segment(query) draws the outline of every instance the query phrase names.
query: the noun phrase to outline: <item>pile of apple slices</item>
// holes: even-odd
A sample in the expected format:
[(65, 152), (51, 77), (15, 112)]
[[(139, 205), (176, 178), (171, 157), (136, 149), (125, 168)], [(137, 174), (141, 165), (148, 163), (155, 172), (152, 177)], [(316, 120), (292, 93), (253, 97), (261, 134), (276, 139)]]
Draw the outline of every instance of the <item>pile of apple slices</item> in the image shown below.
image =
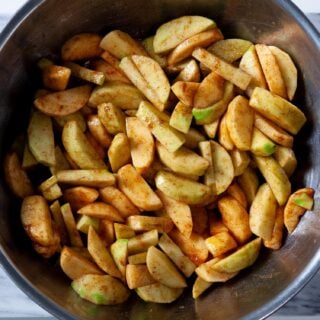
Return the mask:
[(22, 199), (21, 220), (35, 250), (46, 259), (60, 253), (60, 267), (72, 281), (72, 288), (83, 298), (97, 304), (115, 304), (125, 302), (133, 288), (144, 301), (168, 303), (177, 299), (192, 280), (187, 278), (197, 275), (192, 290), (195, 299), (214, 283), (225, 282), (255, 262), (262, 246), (275, 250), (281, 248), (285, 228), (292, 234), (303, 214), (313, 206), (313, 189), (305, 188), (292, 192), (289, 179), (298, 165), (293, 150), (293, 138), (307, 121), (303, 112), (291, 103), (297, 87), (297, 70), (289, 55), (279, 48), (240, 39), (225, 39), (213, 20), (198, 16), (184, 16), (161, 25), (155, 35), (139, 42), (123, 31), (113, 30), (103, 37), (90, 33), (77, 34), (62, 45), (61, 60), (55, 63), (44, 57), (38, 62), (44, 88), (37, 91), (25, 141), (19, 138), (5, 158), (4, 169), (7, 182), (14, 194)]

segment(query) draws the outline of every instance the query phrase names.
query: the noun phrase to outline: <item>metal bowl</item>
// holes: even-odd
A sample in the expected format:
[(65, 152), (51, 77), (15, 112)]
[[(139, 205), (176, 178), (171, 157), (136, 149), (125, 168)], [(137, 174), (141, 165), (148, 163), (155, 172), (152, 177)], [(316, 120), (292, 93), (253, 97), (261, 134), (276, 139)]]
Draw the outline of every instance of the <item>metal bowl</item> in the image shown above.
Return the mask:
[[(119, 28), (140, 38), (152, 34), (161, 23), (170, 19), (188, 14), (202, 15), (215, 19), (227, 37), (239, 37), (258, 42), (277, 45), (291, 54), (299, 69), (299, 86), (295, 102), (307, 114), (308, 121), (294, 144), (299, 163), (293, 184), (294, 188), (305, 186), (318, 187), (320, 172), (320, 72), (319, 35), (304, 16), (289, 0), (224, 0), (115, 0), (30, 0), (13, 18), (0, 37), (0, 144), (1, 159), (17, 133), (25, 130), (34, 90), (36, 85), (35, 62), (40, 56), (58, 53), (62, 43), (73, 34), (86, 31), (106, 31)], [(320, 266), (320, 245), (319, 192), (317, 191), (314, 211), (306, 213), (295, 232), (286, 239), (284, 247), (276, 252), (264, 251), (254, 266), (226, 284), (216, 286), (201, 298), (195, 301), (191, 298), (190, 289), (177, 301), (169, 305), (146, 304), (133, 295), (126, 304), (109, 307), (98, 307), (81, 299), (70, 289), (70, 282), (55, 263), (44, 261), (33, 252), (21, 227), (19, 219), (19, 205), (10, 195), (1, 176), (0, 193), (1, 218), (0, 231), (0, 261), (17, 285), (37, 303), (59, 319), (153, 319), (229, 319), (261, 319), (271, 314), (297, 293), (312, 277)]]

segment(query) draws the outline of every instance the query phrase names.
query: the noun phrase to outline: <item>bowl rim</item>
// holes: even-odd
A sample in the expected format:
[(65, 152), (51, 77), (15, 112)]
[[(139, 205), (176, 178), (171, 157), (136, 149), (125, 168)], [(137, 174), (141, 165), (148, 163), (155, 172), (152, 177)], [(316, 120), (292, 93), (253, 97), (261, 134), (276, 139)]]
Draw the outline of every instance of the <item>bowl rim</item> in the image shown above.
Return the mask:
[[(19, 289), (23, 291), (34, 302), (50, 314), (60, 319), (74, 320), (78, 319), (72, 315), (58, 304), (47, 297), (41, 294), (38, 290), (16, 267), (11, 259), (7, 255), (0, 243), (0, 262), (6, 273)], [(243, 317), (242, 319), (248, 320), (265, 319), (278, 310), (298, 293), (312, 278), (320, 268), (320, 249), (296, 280), (265, 305)], [(272, 2), (283, 8), (290, 15), (295, 18), (296, 22), (308, 35), (320, 51), (320, 33), (301, 10), (290, 0), (273, 0)], [(0, 34), (0, 51), (4, 47), (6, 43), (22, 22), (38, 7), (47, 0), (28, 0), (15, 14), (10, 20)]]

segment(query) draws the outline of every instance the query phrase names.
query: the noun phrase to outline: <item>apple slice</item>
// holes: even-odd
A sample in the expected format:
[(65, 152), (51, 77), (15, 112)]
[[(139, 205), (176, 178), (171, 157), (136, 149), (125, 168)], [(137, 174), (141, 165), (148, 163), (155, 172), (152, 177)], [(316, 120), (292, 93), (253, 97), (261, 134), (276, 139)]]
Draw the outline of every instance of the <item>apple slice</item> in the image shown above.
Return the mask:
[(162, 208), (162, 204), (159, 198), (147, 183), (132, 165), (128, 164), (120, 169), (118, 172), (118, 183), (120, 190), (124, 192), (126, 195), (137, 207), (146, 211), (151, 211), (158, 210)]
[(194, 82), (177, 81), (171, 88), (173, 92), (180, 101), (187, 106), (193, 106), (193, 103), (194, 97), (199, 87), (199, 83)]
[(153, 284), (157, 282), (153, 277), (148, 270), (147, 266), (144, 264), (128, 264), (126, 268), (126, 279), (129, 289), (136, 289), (134, 288), (144, 287)]
[(238, 181), (242, 189), (245, 193), (249, 204), (251, 204), (254, 198), (256, 193), (259, 186), (259, 180), (257, 175), (254, 169), (253, 169), (249, 166), (248, 165), (240, 176), (239, 175)]
[(130, 36), (129, 34), (119, 30), (113, 30), (103, 37), (100, 43), (100, 47), (119, 59), (122, 59), (123, 57), (130, 56), (135, 54), (142, 55), (148, 55), (147, 53), (141, 44)]
[(121, 216), (119, 212), (113, 207), (109, 205), (102, 202), (95, 202), (86, 205), (76, 212), (79, 214), (97, 218), (102, 219), (107, 219), (111, 221), (118, 222), (123, 222), (124, 220)]
[(106, 165), (102, 159), (99, 156), (96, 151), (91, 145), (88, 141), (86, 137), (78, 125), (76, 121), (70, 121), (64, 126), (62, 134), (62, 141), (65, 148), (72, 160), (82, 169), (105, 169)]
[(115, 135), (109, 148), (108, 152), (108, 156), (110, 165), (113, 172), (117, 172), (119, 168), (131, 162), (131, 156), (130, 145), (128, 137), (123, 133), (117, 133), (119, 134)]
[(290, 101), (291, 100), (292, 100), (296, 91), (297, 87), (297, 70), (290, 56), (285, 52), (277, 47), (273, 46), (269, 46), (269, 48), (272, 53), (275, 57), (280, 69), (287, 91), (287, 95)]
[(237, 176), (235, 177), (242, 175), (248, 166), (251, 160), (247, 152), (245, 151), (241, 151), (237, 149), (234, 149), (230, 151), (230, 154), (232, 161), (234, 169), (234, 176)]
[(159, 190), (155, 191), (163, 203), (164, 210), (166, 214), (170, 217), (178, 229), (185, 237), (189, 238), (192, 232), (193, 225), (190, 207), (186, 204), (169, 197)]
[(127, 225), (130, 227), (136, 232), (148, 231), (156, 229), (159, 233), (167, 233), (171, 231), (174, 225), (172, 221), (169, 217), (162, 216), (162, 217), (136, 215), (134, 216), (129, 216), (127, 219)]
[(212, 285), (212, 282), (210, 282), (206, 281), (199, 277), (197, 277), (193, 285), (192, 290), (192, 296), (195, 300), (196, 299), (206, 290)]
[(273, 155), (274, 157), (282, 168), (283, 168), (286, 173), (289, 178), (295, 170), (297, 166), (297, 160), (294, 152), (291, 148), (287, 148), (282, 146), (276, 146), (276, 147), (275, 151)]
[(128, 246), (128, 254), (135, 254), (147, 251), (150, 246), (155, 246), (157, 245), (159, 240), (158, 237), (158, 231), (155, 229), (152, 230), (138, 235), (137, 235), (129, 239)]
[(167, 61), (166, 57), (160, 55), (156, 53), (155, 53), (153, 44), (154, 40), (154, 36), (150, 36), (142, 41), (142, 44), (150, 56), (152, 58), (159, 63), (159, 65), (163, 68), (165, 68), (167, 65)]
[(166, 23), (161, 25), (157, 30), (154, 39), (154, 49), (156, 53), (165, 53), (173, 49), (182, 42), (187, 39), (201, 32), (214, 28), (216, 25), (214, 21), (210, 19), (204, 17), (198, 16), (183, 16), (172, 20)]
[(147, 266), (150, 273), (155, 280), (171, 288), (183, 288), (187, 286), (186, 282), (184, 278), (176, 268), (175, 266), (165, 254), (154, 246), (152, 246), (148, 249), (147, 256)]
[(183, 290), (182, 288), (171, 288), (159, 283), (149, 285), (145, 286), (135, 289), (138, 296), (143, 300), (147, 302), (160, 303), (166, 304), (174, 301), (182, 294)]
[(275, 57), (272, 53), (268, 46), (263, 44), (256, 44), (255, 47), (259, 60), (269, 88), (271, 92), (286, 99), (287, 97), (286, 88), (285, 83), (280, 70), (279, 66)]
[(178, 81), (193, 82), (199, 82), (200, 80), (200, 71), (199, 67), (197, 63), (194, 59), (191, 59), (178, 75), (174, 81), (172, 82), (174, 83)]
[(52, 93), (47, 94), (38, 98), (34, 102), (34, 106), (42, 112), (50, 116), (64, 116), (75, 112), (81, 109), (88, 101), (90, 96), (91, 90), (91, 85), (85, 85), (83, 86), (77, 87), (58, 92)]
[(250, 148), (251, 152), (259, 156), (270, 156), (275, 152), (276, 148), (276, 144), (272, 141), (259, 130), (258, 129), (254, 127), (253, 129), (251, 146)]
[(148, 127), (141, 121), (135, 117), (126, 117), (126, 127), (127, 135), (129, 140), (132, 162), (137, 171), (142, 174), (147, 171), (153, 161), (154, 157), (155, 145), (154, 140), (150, 131)]
[(174, 50), (169, 53), (167, 60), (169, 65), (173, 65), (189, 57), (192, 53), (195, 48), (200, 47), (206, 47), (218, 40), (224, 39), (221, 32), (218, 28), (214, 28), (207, 31), (201, 32), (187, 39), (178, 45)]

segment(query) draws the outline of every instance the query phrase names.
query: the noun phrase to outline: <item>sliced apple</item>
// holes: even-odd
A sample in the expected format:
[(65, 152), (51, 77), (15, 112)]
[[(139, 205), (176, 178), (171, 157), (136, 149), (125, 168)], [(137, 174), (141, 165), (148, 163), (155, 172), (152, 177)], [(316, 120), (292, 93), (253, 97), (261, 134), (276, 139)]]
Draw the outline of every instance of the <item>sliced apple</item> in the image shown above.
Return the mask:
[(111, 221), (118, 222), (122, 222), (124, 221), (119, 212), (113, 207), (109, 205), (102, 202), (95, 202), (86, 205), (76, 212), (79, 214), (97, 218), (102, 219), (107, 219)]
[(221, 232), (217, 234), (210, 237), (205, 240), (205, 242), (210, 253), (215, 257), (221, 256), (222, 255), (236, 248), (237, 247), (237, 243), (236, 242), (231, 235), (227, 232)]
[(64, 127), (62, 134), (62, 141), (65, 148), (69, 155), (76, 164), (82, 169), (105, 169), (106, 165), (102, 159), (99, 156), (96, 151), (91, 145), (88, 141), (86, 137), (78, 125), (76, 121), (69, 121)]
[(173, 92), (182, 103), (188, 106), (193, 106), (193, 103), (194, 97), (199, 87), (199, 83), (194, 82), (177, 81), (171, 88)]
[(165, 212), (172, 220), (178, 229), (185, 237), (189, 238), (192, 232), (193, 225), (190, 207), (186, 204), (169, 197), (159, 190), (156, 191), (156, 192), (163, 204), (163, 208)]
[(69, 202), (73, 210), (78, 210), (84, 206), (95, 201), (99, 196), (99, 192), (95, 189), (87, 187), (81, 186), (79, 187), (75, 187), (68, 189), (64, 190), (63, 194), (66, 201)]
[(183, 290), (182, 288), (171, 288), (164, 285), (160, 283), (157, 283), (145, 286), (136, 289), (136, 292), (139, 297), (143, 300), (147, 302), (160, 303), (170, 303), (174, 301), (182, 294)]
[(119, 30), (113, 30), (103, 37), (100, 43), (100, 47), (119, 59), (121, 59), (124, 57), (134, 55), (134, 54), (145, 55), (147, 56), (147, 53), (139, 42), (132, 38), (129, 34)]
[(157, 210), (162, 208), (162, 204), (159, 198), (139, 173), (135, 170), (133, 166), (128, 164), (120, 169), (118, 172), (118, 184), (121, 191), (125, 193), (128, 198), (139, 208), (148, 211), (152, 211)]
[(157, 282), (148, 270), (147, 266), (144, 264), (128, 264), (126, 268), (126, 279), (129, 289), (133, 289), (141, 287), (144, 287), (153, 284)]
[(199, 67), (197, 63), (194, 59), (191, 59), (187, 64), (180, 72), (176, 78), (173, 83), (178, 82), (176, 81), (195, 82), (199, 82), (200, 80), (200, 71)]
[(218, 140), (221, 145), (227, 150), (233, 151), (231, 150), (236, 149), (233, 141), (230, 136), (229, 130), (227, 124), (227, 113), (225, 113), (220, 119), (218, 134)]
[(270, 51), (271, 51), (274, 56), (275, 57), (280, 69), (286, 87), (287, 93), (289, 100), (292, 100), (296, 91), (297, 87), (297, 70), (290, 56), (285, 52), (277, 47), (273, 46), (269, 46)]
[(231, 195), (234, 198), (245, 208), (247, 208), (248, 204), (248, 202), (246, 196), (244, 192), (239, 185), (235, 182), (234, 182), (228, 187), (227, 192), (227, 194)]
[(117, 172), (121, 167), (131, 162), (131, 154), (130, 143), (128, 137), (123, 133), (119, 133), (114, 136), (108, 151), (108, 156), (110, 165), (113, 172)]
[(150, 56), (152, 58), (159, 63), (159, 65), (163, 68), (165, 68), (167, 65), (167, 61), (166, 57), (160, 55), (156, 53), (155, 52), (153, 44), (154, 40), (154, 36), (150, 36), (142, 41), (142, 44), (147, 52)]
[(234, 149), (230, 151), (230, 154), (232, 161), (234, 169), (234, 176), (239, 176), (243, 174), (245, 170), (248, 166), (250, 162), (250, 158), (247, 152), (238, 150), (239, 149)]
[(207, 31), (201, 32), (185, 40), (178, 45), (174, 50), (169, 53), (167, 60), (169, 65), (173, 65), (189, 57), (192, 53), (195, 48), (200, 47), (207, 47), (214, 42), (223, 39), (223, 36), (221, 32), (218, 28), (214, 28)]
[(192, 107), (186, 105), (181, 102), (178, 102), (178, 103), (175, 107), (171, 115), (170, 120), (169, 122), (170, 126), (183, 133), (187, 134), (190, 128), (192, 121), (193, 116), (192, 113)]
[(148, 127), (141, 121), (135, 117), (126, 117), (126, 130), (130, 145), (130, 149), (133, 166), (142, 174), (150, 167), (153, 161), (154, 157), (155, 145), (154, 140), (150, 131)]
[(197, 34), (206, 30), (213, 29), (216, 25), (214, 21), (210, 19), (204, 17), (198, 16), (183, 16), (172, 20), (166, 23), (161, 25), (157, 30), (154, 39), (154, 49), (156, 53), (165, 53), (173, 49), (182, 42), (187, 39)]
[(257, 175), (255, 171), (249, 166), (247, 166), (243, 173), (239, 176), (238, 181), (242, 189), (245, 193), (249, 204), (251, 204), (254, 198), (258, 188), (259, 184), (259, 180)]
[(254, 127), (253, 129), (252, 136), (251, 146), (250, 148), (251, 152), (259, 156), (270, 156), (275, 152), (276, 148), (276, 144), (272, 141), (266, 136), (258, 129)]
[(126, 277), (126, 270), (128, 255), (128, 239), (117, 239), (110, 247), (110, 252), (116, 265), (118, 268), (124, 280)]
[(155, 246), (157, 245), (159, 240), (158, 236), (158, 232), (156, 229), (149, 231), (135, 236), (129, 239), (128, 246), (128, 252), (131, 256), (131, 254), (135, 254), (147, 251), (150, 246)]
[(64, 116), (75, 112), (81, 109), (88, 102), (91, 92), (91, 88), (88, 84), (83, 86), (77, 87), (45, 95), (38, 98), (33, 102), (36, 108), (47, 115), (52, 116)]
[(267, 90), (260, 88), (256, 87), (253, 92), (250, 99), (249, 103), (251, 107), (264, 116), (269, 119), (282, 128), (286, 130), (292, 134), (297, 134), (306, 121), (306, 118), (302, 111), (292, 104), (279, 96), (273, 94)]
[(268, 46), (263, 44), (256, 44), (255, 47), (259, 60), (269, 88), (271, 92), (286, 99), (287, 97), (286, 88), (284, 80), (281, 73), (280, 68), (275, 57), (272, 53)]
[(199, 277), (197, 277), (193, 285), (192, 290), (192, 296), (195, 300), (196, 299), (205, 291), (210, 287), (211, 287), (212, 283), (213, 282), (210, 282), (206, 281)]
[(172, 220), (168, 217), (160, 217), (148, 216), (137, 215), (133, 216), (129, 216), (127, 219), (127, 225), (132, 228), (135, 232), (139, 232), (148, 231), (156, 229), (159, 233), (167, 233), (171, 231), (174, 225), (173, 224)]

